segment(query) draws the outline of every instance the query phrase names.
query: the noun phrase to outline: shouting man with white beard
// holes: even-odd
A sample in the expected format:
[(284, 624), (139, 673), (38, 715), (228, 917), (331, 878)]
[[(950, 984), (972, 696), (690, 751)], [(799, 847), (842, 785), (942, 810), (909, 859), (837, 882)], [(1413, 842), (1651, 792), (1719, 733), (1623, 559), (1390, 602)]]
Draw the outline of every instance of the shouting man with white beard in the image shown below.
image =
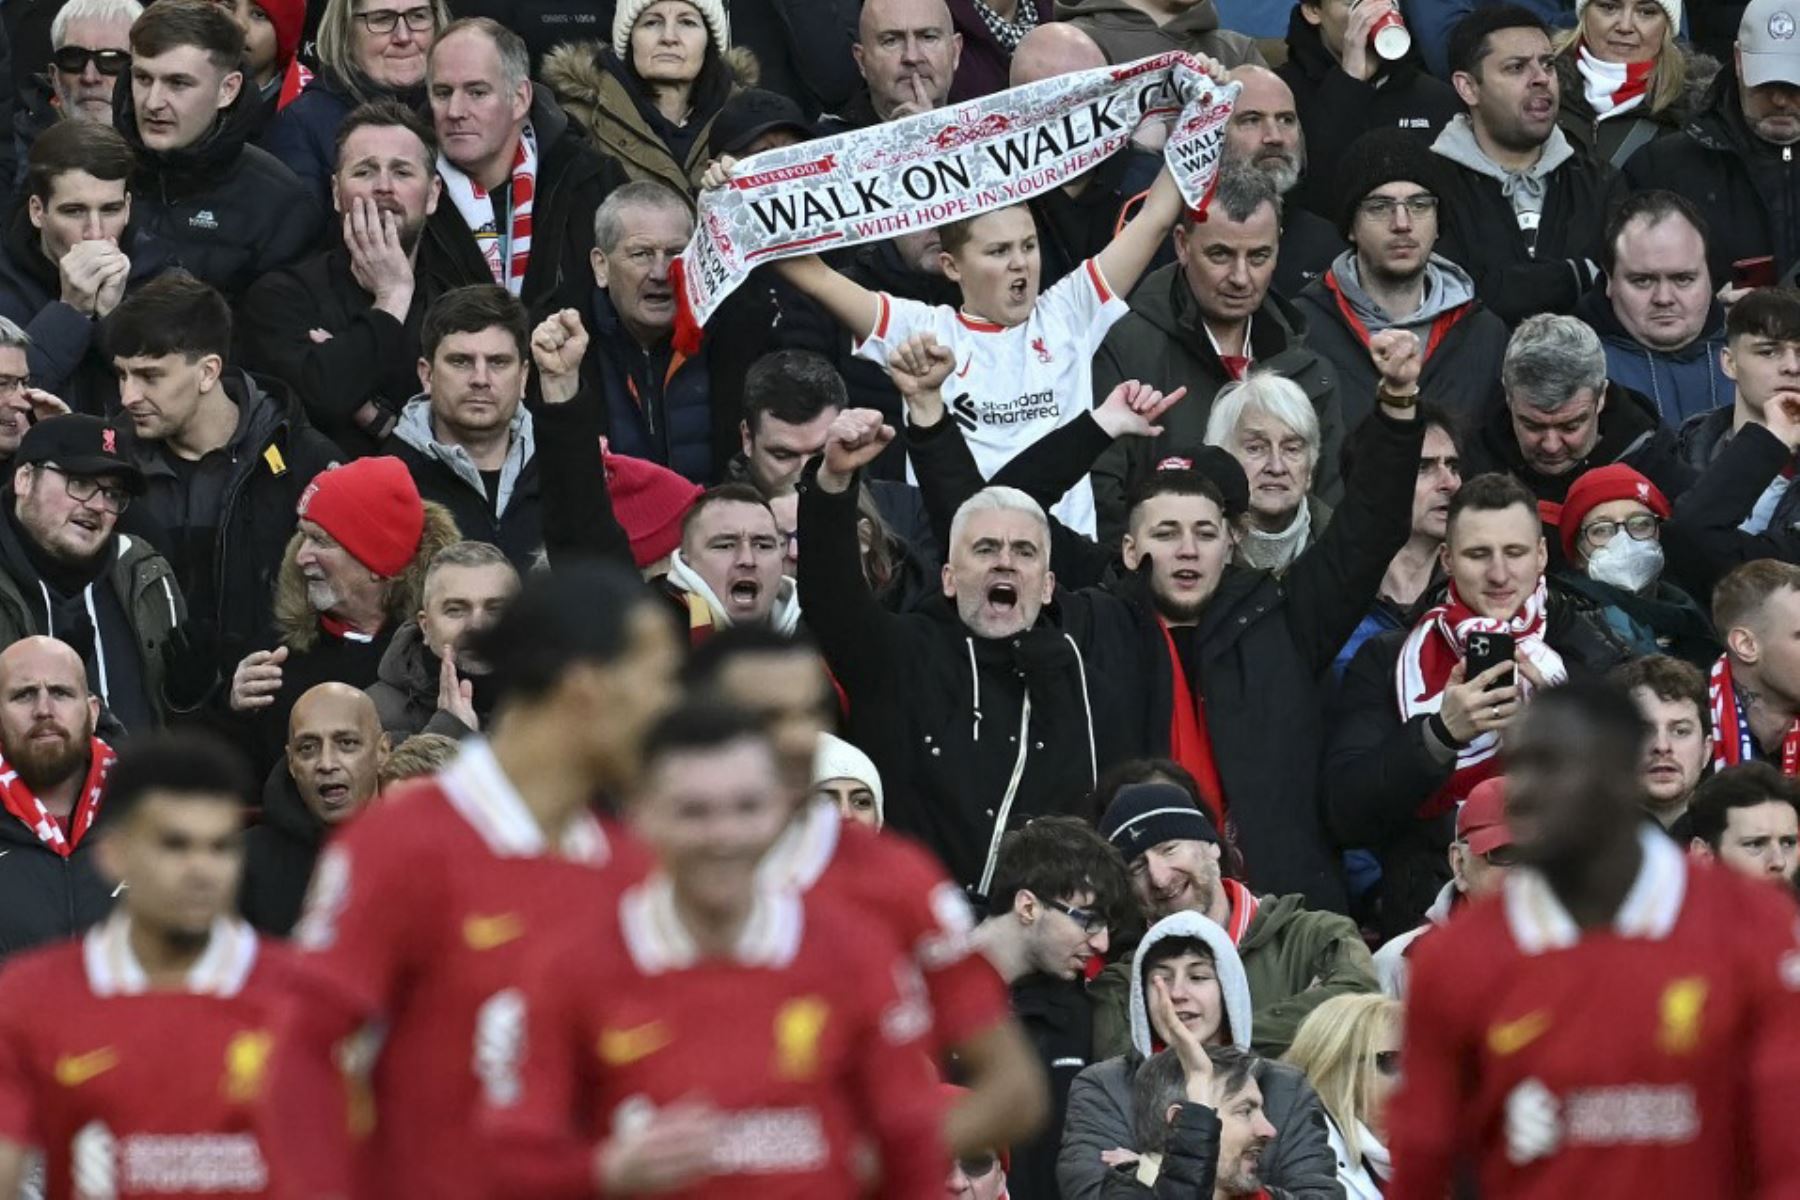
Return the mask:
[(114, 753), (94, 735), (101, 704), (88, 690), (84, 665), (70, 646), (51, 638), (33, 635), (14, 642), (0, 654), (0, 806), (0, 955), (9, 956), (33, 945), (74, 935), (106, 915), (111, 905), (112, 887), (102, 879), (91, 860), (94, 843), (87, 837), (99, 813), (102, 784)]

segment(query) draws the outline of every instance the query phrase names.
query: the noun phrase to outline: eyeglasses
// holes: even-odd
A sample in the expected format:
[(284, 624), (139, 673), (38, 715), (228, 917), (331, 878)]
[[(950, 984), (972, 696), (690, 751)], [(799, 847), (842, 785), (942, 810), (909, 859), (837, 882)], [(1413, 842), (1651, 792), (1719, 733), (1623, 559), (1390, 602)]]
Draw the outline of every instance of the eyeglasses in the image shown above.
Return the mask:
[(1401, 1061), (1401, 1051), (1395, 1050), (1377, 1052), (1374, 1056), (1374, 1064), (1378, 1073), (1389, 1078), (1397, 1077), (1400, 1073)]
[(1369, 197), (1357, 205), (1359, 213), (1379, 222), (1390, 222), (1397, 210), (1403, 205), (1410, 217), (1418, 219), (1434, 214), (1438, 207), (1439, 198), (1427, 192), (1403, 198), (1383, 197)]
[(0, 396), (18, 394), (31, 386), (31, 376), (7, 375), (0, 375)]
[(979, 1156), (960, 1158), (956, 1161), (963, 1175), (970, 1179), (981, 1179), (998, 1167), (998, 1156), (990, 1152)]
[(1611, 541), (1622, 526), (1631, 539), (1642, 541), (1657, 537), (1661, 522), (1654, 514), (1642, 513), (1631, 516), (1622, 522), (1603, 519), (1594, 521), (1582, 527), (1581, 533), (1591, 546), (1601, 546)]
[(55, 464), (46, 462), (39, 464), (41, 468), (63, 477), (66, 492), (73, 499), (83, 504), (92, 503), (98, 496), (101, 508), (115, 515), (122, 515), (129, 506), (131, 494), (121, 486), (105, 484), (93, 477), (72, 475)]
[(419, 33), (431, 31), (435, 23), (435, 14), (430, 6), (421, 6), (404, 10), (378, 9), (355, 14), (356, 18), (371, 34), (384, 35), (391, 34), (403, 20), (410, 32)]
[(95, 49), (74, 45), (68, 45), (55, 50), (51, 56), (51, 61), (60, 72), (72, 75), (83, 73), (89, 62), (93, 62), (101, 74), (107, 76), (116, 76), (124, 72), (130, 64), (131, 58), (129, 51), (113, 49)]
[(1080, 907), (1058, 900), (1051, 900), (1048, 906), (1061, 912), (1070, 918), (1091, 938), (1107, 931), (1108, 923), (1104, 915), (1090, 909)]
[(1490, 866), (1499, 867), (1510, 867), (1516, 864), (1517, 860), (1516, 853), (1512, 846), (1508, 845), (1495, 848), (1482, 856)]

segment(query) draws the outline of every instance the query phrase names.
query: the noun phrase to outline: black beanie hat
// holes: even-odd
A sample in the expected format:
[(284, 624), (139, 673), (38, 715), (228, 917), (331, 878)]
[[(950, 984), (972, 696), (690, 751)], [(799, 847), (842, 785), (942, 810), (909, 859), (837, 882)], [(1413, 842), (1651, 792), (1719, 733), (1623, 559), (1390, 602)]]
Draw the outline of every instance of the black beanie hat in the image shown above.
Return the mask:
[(1414, 183), (1443, 199), (1442, 173), (1436, 157), (1426, 141), (1413, 133), (1391, 128), (1372, 130), (1356, 139), (1348, 149), (1337, 174), (1336, 192), (1340, 205), (1338, 224), (1340, 234), (1348, 241), (1358, 206), (1375, 189), (1399, 180)]
[(1118, 849), (1127, 863), (1159, 844), (1174, 840), (1197, 840), (1219, 844), (1219, 837), (1209, 817), (1195, 806), (1187, 791), (1175, 784), (1163, 782), (1146, 782), (1121, 788), (1107, 808), (1098, 827), (1099, 833)]

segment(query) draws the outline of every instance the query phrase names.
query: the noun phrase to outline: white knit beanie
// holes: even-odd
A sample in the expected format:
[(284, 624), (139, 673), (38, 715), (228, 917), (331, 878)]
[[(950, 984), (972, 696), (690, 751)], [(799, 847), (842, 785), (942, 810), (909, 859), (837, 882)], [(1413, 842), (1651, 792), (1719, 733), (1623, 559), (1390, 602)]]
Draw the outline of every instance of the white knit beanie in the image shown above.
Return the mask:
[[(1656, 0), (1666, 14), (1672, 31), (1679, 35), (1682, 16), (1682, 0)], [(1577, 0), (1576, 16), (1578, 25), (1590, 0)]]
[(884, 818), (884, 797), (880, 774), (872, 761), (861, 749), (846, 741), (828, 733), (820, 733), (812, 773), (814, 786), (833, 779), (849, 778), (867, 786), (873, 794), (877, 825), (882, 825)]
[[(638, 18), (655, 0), (617, 0), (612, 29), (612, 49), (622, 62), (628, 59), (631, 32)], [(681, 0), (697, 10), (703, 18), (719, 53), (724, 54), (730, 47), (730, 28), (724, 0)]]

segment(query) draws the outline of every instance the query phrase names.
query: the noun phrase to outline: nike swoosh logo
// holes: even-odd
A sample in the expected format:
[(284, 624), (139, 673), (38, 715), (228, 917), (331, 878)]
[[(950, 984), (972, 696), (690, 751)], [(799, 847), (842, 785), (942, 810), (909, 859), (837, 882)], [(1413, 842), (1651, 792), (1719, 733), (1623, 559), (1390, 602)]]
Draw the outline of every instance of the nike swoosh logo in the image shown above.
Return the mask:
[(1551, 1021), (1550, 1014), (1544, 1010), (1538, 1010), (1515, 1020), (1494, 1025), (1489, 1030), (1487, 1040), (1489, 1048), (1494, 1054), (1504, 1057), (1518, 1052), (1535, 1041), (1548, 1030)]
[(972, 354), (960, 370), (956, 372), (957, 378), (965, 378), (972, 366)]
[(104, 1047), (79, 1055), (62, 1057), (57, 1062), (54, 1069), (55, 1079), (65, 1087), (77, 1087), (114, 1068), (119, 1061), (116, 1051), (110, 1047)]
[(473, 915), (467, 918), (463, 925), (464, 939), (469, 948), (478, 952), (491, 950), (507, 944), (523, 936), (525, 929), (522, 919), (512, 912), (494, 915)]
[(603, 1030), (600, 1041), (600, 1054), (606, 1065), (614, 1067), (625, 1066), (649, 1056), (670, 1043), (672, 1039), (666, 1027), (658, 1020), (624, 1030)]

